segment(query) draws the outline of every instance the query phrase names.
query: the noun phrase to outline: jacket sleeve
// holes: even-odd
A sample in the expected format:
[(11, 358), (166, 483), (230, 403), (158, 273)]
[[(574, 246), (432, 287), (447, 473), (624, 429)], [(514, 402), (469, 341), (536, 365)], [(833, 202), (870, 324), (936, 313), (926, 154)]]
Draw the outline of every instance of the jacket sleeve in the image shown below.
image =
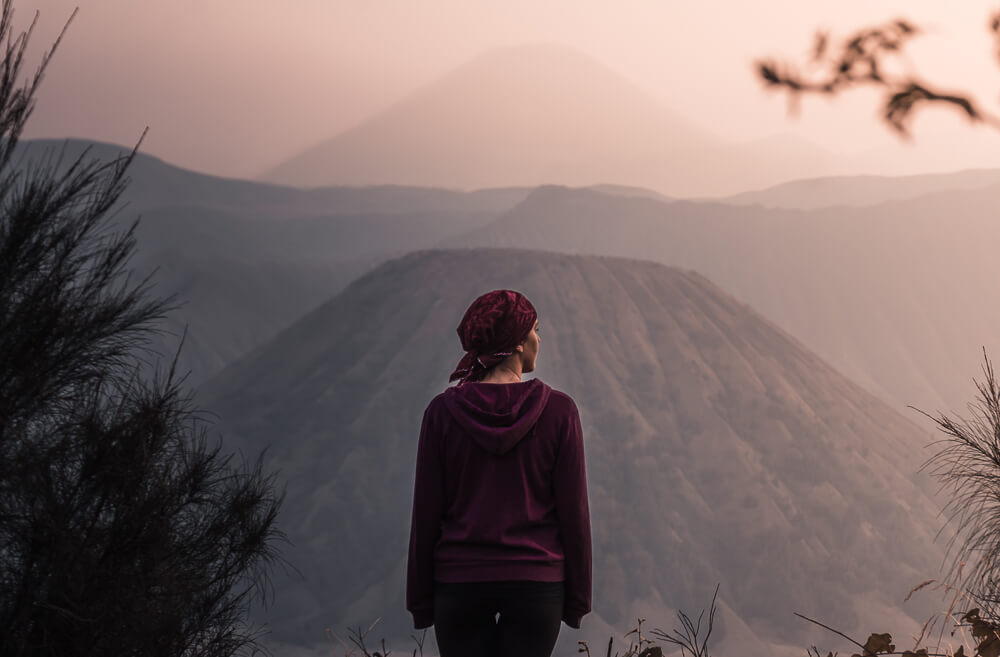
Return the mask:
[(407, 573), (406, 596), (406, 608), (412, 613), (415, 629), (422, 629), (433, 625), (434, 581), (434, 562), (433, 551), (441, 532), (441, 523), (444, 513), (444, 486), (440, 444), (440, 437), (437, 433), (438, 423), (434, 421), (433, 403), (425, 410), (418, 442)]
[(566, 580), (563, 620), (569, 627), (580, 628), (581, 618), (591, 610), (592, 582), (592, 566), (591, 533), (582, 429), (577, 409), (573, 404), (571, 415), (567, 420), (567, 430), (559, 449), (555, 470), (554, 485), (557, 515), (565, 557)]

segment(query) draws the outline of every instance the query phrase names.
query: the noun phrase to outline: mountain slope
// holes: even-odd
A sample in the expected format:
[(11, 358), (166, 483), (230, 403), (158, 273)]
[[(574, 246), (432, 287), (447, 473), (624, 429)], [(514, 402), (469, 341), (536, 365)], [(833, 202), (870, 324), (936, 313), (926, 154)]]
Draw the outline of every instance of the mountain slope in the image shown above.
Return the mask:
[(994, 270), (995, 245), (1000, 239), (994, 209), (1000, 201), (1000, 187), (945, 192), (869, 207), (799, 211), (688, 202), (660, 203), (646, 199), (613, 198), (586, 190), (549, 187), (539, 189), (518, 206), (486, 227), (459, 238), (442, 242), (442, 246), (539, 248), (565, 252), (641, 258), (697, 270), (791, 333), (856, 382), (902, 409), (911, 404), (926, 410), (962, 409), (975, 391), (970, 380), (978, 373), (983, 345), (993, 354), (1000, 346), (995, 327), (1000, 325), (1000, 306), (987, 301), (995, 295), (995, 279), (983, 273)]
[[(249, 351), (340, 290), (350, 280), (380, 262), (414, 248), (427, 248), (442, 239), (483, 225), (524, 197), (528, 190), (504, 189), (467, 193), (436, 189), (385, 187), (361, 189), (332, 188), (307, 191), (247, 181), (219, 178), (185, 170), (140, 153), (136, 156), (129, 171), (131, 182), (123, 195), (124, 207), (114, 220), (126, 225), (139, 218), (136, 255), (131, 264), (140, 276), (153, 275), (157, 295), (177, 294), (181, 307), (170, 313), (163, 325), (168, 333), (155, 338), (152, 347), (167, 358), (174, 356), (181, 335), (188, 331), (178, 362), (179, 372), (190, 372), (189, 382), (197, 385), (237, 357)], [(22, 167), (47, 166), (65, 167), (81, 156), (107, 162), (129, 151), (118, 145), (78, 141), (39, 140), (22, 142), (14, 159)]]
[(812, 209), (837, 206), (862, 206), (917, 197), (931, 193), (950, 190), (971, 190), (1000, 185), (1000, 170), (982, 169), (950, 173), (903, 176), (842, 176), (795, 180), (762, 190), (750, 191), (715, 200), (728, 203), (794, 209)]
[[(527, 189), (492, 189), (466, 193), (437, 188), (418, 188), (388, 185), (365, 187), (328, 187), (306, 190), (254, 181), (224, 178), (177, 167), (139, 151), (129, 171), (130, 183), (124, 195), (132, 213), (142, 213), (149, 209), (183, 206), (230, 212), (245, 218), (285, 218), (337, 214), (395, 214), (411, 212), (499, 212), (509, 209), (526, 195)], [(106, 162), (132, 150), (115, 144), (74, 139), (37, 139), (19, 142), (15, 159), (21, 166), (43, 162), (68, 164), (81, 155)]]
[(286, 161), (262, 176), (265, 180), (302, 186), (392, 183), (469, 189), (550, 183), (588, 185), (608, 183), (644, 187), (673, 196), (731, 193), (799, 177), (833, 172), (836, 164), (830, 154), (800, 145), (790, 151), (787, 143), (765, 142), (744, 146), (729, 144), (679, 116), (604, 65), (569, 47), (550, 44), (492, 49), (353, 128)]
[[(716, 582), (721, 583), (720, 654), (797, 655), (818, 636), (791, 616), (792, 610), (831, 621), (845, 631), (870, 631), (868, 613), (881, 609), (878, 620), (903, 632), (918, 626), (897, 607), (908, 588), (935, 574), (942, 552), (931, 542), (939, 524), (927, 481), (915, 475), (928, 435), (844, 378), (790, 337), (698, 275), (647, 262), (513, 250), (424, 251), (385, 263), (208, 383), (200, 392), (198, 403), (218, 414), (229, 445), (251, 455), (268, 446), (268, 467), (278, 468), (288, 493), (280, 521), (295, 545), (286, 554), (303, 575), (280, 576), (270, 620), (278, 639), (303, 645), (323, 642), (323, 627), (356, 626), (382, 616), (381, 631), (389, 637), (409, 635), (402, 595), (417, 433), (424, 406), (441, 389), (460, 354), (454, 330), (469, 301), (485, 290), (507, 286), (525, 292), (539, 310), (543, 331), (537, 376), (576, 398), (584, 426), (594, 535), (595, 611), (580, 634), (563, 629), (559, 655), (574, 650), (578, 638), (602, 642), (641, 615), (667, 628), (674, 610), (703, 606)], [(909, 612), (922, 620), (919, 604)]]

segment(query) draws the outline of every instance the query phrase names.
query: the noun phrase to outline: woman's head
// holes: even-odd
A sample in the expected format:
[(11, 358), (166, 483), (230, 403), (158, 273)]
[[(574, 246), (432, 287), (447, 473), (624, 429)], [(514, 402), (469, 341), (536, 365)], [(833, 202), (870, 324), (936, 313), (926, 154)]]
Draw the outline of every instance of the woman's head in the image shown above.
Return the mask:
[(501, 362), (511, 358), (516, 360), (522, 372), (533, 371), (538, 351), (537, 314), (532, 304), (523, 294), (512, 290), (495, 290), (480, 296), (470, 305), (457, 329), (465, 354), (448, 380), (475, 381), (481, 380), (486, 373)]

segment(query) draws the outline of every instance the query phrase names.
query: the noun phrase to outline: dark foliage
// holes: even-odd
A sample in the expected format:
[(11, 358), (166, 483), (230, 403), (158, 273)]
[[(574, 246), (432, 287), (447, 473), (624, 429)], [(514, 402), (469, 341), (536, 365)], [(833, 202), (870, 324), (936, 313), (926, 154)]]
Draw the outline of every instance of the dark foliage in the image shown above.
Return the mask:
[[(908, 137), (915, 109), (929, 104), (941, 104), (954, 108), (972, 122), (1000, 128), (1000, 118), (987, 112), (967, 93), (943, 91), (911, 74), (897, 75), (889, 72), (888, 59), (901, 53), (907, 44), (921, 32), (916, 26), (905, 20), (896, 20), (884, 25), (860, 30), (843, 41), (839, 47), (832, 47), (830, 36), (823, 32), (816, 34), (810, 68), (821, 71), (814, 75), (803, 74), (794, 64), (763, 59), (756, 63), (758, 74), (768, 88), (785, 90), (789, 95), (790, 107), (794, 112), (801, 94), (810, 93), (831, 95), (859, 86), (878, 86), (886, 91), (883, 117), (889, 127), (902, 137)], [(989, 20), (989, 27), (997, 42), (997, 56), (1000, 61), (1000, 12)]]
[(257, 631), (246, 620), (249, 605), (264, 592), (268, 572), (277, 559), (275, 519), (280, 502), (271, 477), (259, 465), (236, 462), (206, 437), (206, 431), (172, 371), (151, 381), (141, 375), (141, 348), (170, 303), (149, 298), (148, 282), (129, 279), (127, 263), (135, 247), (134, 226), (116, 230), (113, 218), (132, 156), (101, 164), (84, 156), (72, 162), (53, 161), (29, 169), (11, 160), (51, 50), (34, 75), (21, 82), (23, 59), (31, 29), (15, 36), (11, 0), (2, 0), (0, 15), (0, 310), (0, 654), (9, 657), (35, 655), (193, 655), (226, 656), (256, 648)]
[(701, 634), (704, 611), (698, 617), (697, 621), (693, 621), (686, 613), (679, 611), (677, 615), (683, 630), (674, 629), (670, 634), (658, 629), (653, 630), (653, 634), (668, 644), (680, 647), (682, 657), (689, 654), (693, 657), (709, 657), (708, 642), (713, 631), (716, 612), (717, 608), (716, 603), (719, 588), (717, 584), (709, 609), (709, 615), (704, 635)]
[[(943, 510), (954, 531), (948, 543), (950, 565), (942, 581), (929, 580), (920, 584), (906, 596), (933, 584), (932, 590), (944, 590), (951, 595), (948, 608), (926, 622), (912, 649), (898, 651), (889, 633), (874, 633), (863, 643), (813, 619), (797, 615), (845, 638), (862, 650), (851, 657), (890, 655), (938, 657), (1000, 657), (1000, 387), (991, 362), (984, 352), (983, 381), (976, 381), (978, 396), (969, 406), (970, 418), (940, 414), (933, 416), (915, 408), (931, 420), (946, 437), (937, 443), (938, 450), (923, 466), (938, 480), (950, 498)], [(933, 641), (934, 648), (917, 647), (926, 638)], [(812, 657), (822, 657), (822, 653), (814, 646), (808, 654)]]
[(977, 383), (978, 397), (975, 403), (970, 405), (971, 416), (967, 419), (942, 414), (931, 418), (946, 436), (939, 451), (924, 466), (940, 480), (951, 496), (945, 509), (956, 531), (949, 544), (953, 564), (948, 573), (948, 584), (967, 593), (972, 603), (981, 610), (982, 616), (993, 621), (1000, 620), (1000, 390), (992, 364), (987, 357), (983, 366), (984, 380)]

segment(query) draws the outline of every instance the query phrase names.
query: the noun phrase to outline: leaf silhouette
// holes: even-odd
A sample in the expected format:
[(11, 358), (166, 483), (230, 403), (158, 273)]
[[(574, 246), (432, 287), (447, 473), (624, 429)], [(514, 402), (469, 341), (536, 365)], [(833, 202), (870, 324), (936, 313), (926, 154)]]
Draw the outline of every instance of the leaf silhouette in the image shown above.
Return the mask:
[(992, 635), (984, 639), (977, 647), (977, 652), (980, 657), (1000, 657), (1000, 641), (995, 632)]
[(879, 653), (894, 652), (896, 647), (891, 643), (891, 635), (887, 633), (881, 634), (872, 633), (866, 642), (864, 648), (867, 654), (874, 655)]

